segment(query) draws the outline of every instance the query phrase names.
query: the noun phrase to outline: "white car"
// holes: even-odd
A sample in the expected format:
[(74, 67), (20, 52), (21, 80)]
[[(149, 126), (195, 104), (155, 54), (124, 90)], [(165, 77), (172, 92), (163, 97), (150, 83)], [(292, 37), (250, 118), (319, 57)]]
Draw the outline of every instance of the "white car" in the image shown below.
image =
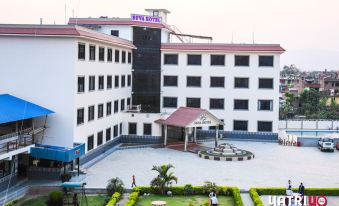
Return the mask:
[(320, 138), (318, 142), (318, 146), (319, 146), (318, 148), (322, 151), (329, 151), (334, 152), (334, 140), (332, 138), (324, 137), (322, 138)]

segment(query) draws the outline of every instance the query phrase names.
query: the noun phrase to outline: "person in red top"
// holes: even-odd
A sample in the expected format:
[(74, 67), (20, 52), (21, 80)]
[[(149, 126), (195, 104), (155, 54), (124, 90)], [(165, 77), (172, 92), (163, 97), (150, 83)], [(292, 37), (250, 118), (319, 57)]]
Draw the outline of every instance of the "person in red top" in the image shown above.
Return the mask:
[(136, 183), (135, 176), (134, 174), (132, 177), (132, 188), (135, 187), (136, 187)]

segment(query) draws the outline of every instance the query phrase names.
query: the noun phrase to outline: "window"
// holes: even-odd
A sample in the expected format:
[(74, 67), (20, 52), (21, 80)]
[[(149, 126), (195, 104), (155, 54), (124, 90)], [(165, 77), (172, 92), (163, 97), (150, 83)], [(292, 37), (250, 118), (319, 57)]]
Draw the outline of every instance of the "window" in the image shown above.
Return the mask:
[(127, 86), (131, 86), (131, 75), (128, 75), (127, 78)]
[(234, 87), (237, 88), (249, 88), (249, 78), (237, 78), (236, 76), (234, 83)]
[(201, 65), (201, 55), (187, 55), (187, 65)]
[(95, 46), (94, 45), (90, 45), (90, 55), (89, 59), (92, 60), (96, 61), (95, 60)]
[(120, 56), (120, 51), (119, 50), (115, 50), (115, 62), (118, 63), (119, 63), (120, 59), (119, 54)]
[(166, 108), (177, 108), (177, 98), (175, 97), (164, 97), (163, 100), (163, 107)]
[(272, 56), (259, 56), (259, 66), (262, 67), (273, 67), (274, 63), (274, 57)]
[(99, 61), (104, 61), (105, 59), (105, 48), (103, 47), (99, 47)]
[(111, 102), (107, 102), (106, 105), (106, 116), (107, 116), (111, 115), (111, 111), (112, 103)]
[(238, 120), (234, 120), (233, 123), (233, 130), (236, 131), (247, 131), (248, 129), (248, 121)]
[(262, 89), (273, 89), (273, 79), (269, 78), (259, 78), (259, 88)]
[(258, 110), (261, 111), (272, 111), (273, 109), (273, 100), (258, 100)]
[(83, 124), (84, 122), (84, 108), (81, 108), (77, 110), (77, 125)]
[(128, 52), (128, 63), (131, 64), (132, 60), (132, 56), (131, 52)]
[(164, 76), (164, 85), (162, 86), (178, 86), (178, 77), (176, 76)]
[(118, 100), (114, 101), (114, 113), (117, 113), (118, 111)]
[(107, 77), (107, 89), (111, 89), (112, 87), (112, 77), (113, 76), (109, 75)]
[(113, 49), (109, 48), (107, 50), (107, 60), (108, 62), (112, 62), (112, 58), (113, 60), (112, 55), (112, 50)]
[(114, 126), (113, 130), (114, 128), (113, 132), (113, 136), (116, 137), (118, 136), (118, 125), (114, 125)]
[(121, 123), (120, 122), (119, 134), (122, 135), (123, 124)]
[(94, 120), (95, 109), (94, 106), (89, 106), (88, 109), (88, 121), (90, 121)]
[(121, 106), (121, 111), (124, 111), (125, 109), (125, 99), (121, 99), (121, 103), (120, 108)]
[(92, 135), (88, 137), (87, 140), (87, 151), (89, 151), (93, 149), (94, 145), (94, 135)]
[(103, 131), (101, 131), (97, 133), (97, 146), (104, 144), (103, 143)]
[(199, 77), (187, 76), (187, 87), (201, 87), (201, 77)]
[(200, 98), (186, 98), (186, 105), (187, 107), (200, 108), (201, 104), (200, 102)]
[(115, 77), (115, 83), (114, 81), (115, 87), (116, 88), (120, 87), (119, 86), (119, 77), (117, 74)]
[(225, 64), (225, 55), (211, 55), (210, 58), (210, 65), (213, 66), (224, 66)]
[(131, 103), (131, 98), (129, 96), (127, 99), (127, 107), (128, 109)]
[(94, 91), (95, 89), (95, 76), (89, 76), (89, 91)]
[(78, 77), (78, 93), (80, 93), (84, 92), (85, 88), (85, 77)]
[(103, 104), (99, 104), (98, 107), (98, 118), (102, 118), (103, 116)]
[(111, 35), (114, 36), (119, 37), (119, 30), (111, 30)]
[(210, 101), (210, 109), (224, 109), (224, 99), (215, 98), (211, 98)]
[(104, 76), (99, 76), (99, 80), (98, 85), (99, 83), (98, 88), (99, 90), (103, 90), (104, 88)]
[(146, 135), (152, 135), (152, 124), (150, 123), (144, 123), (143, 128), (143, 134)]
[(121, 87), (125, 87), (125, 75), (122, 75), (121, 78)]
[(129, 123), (128, 132), (129, 130), (129, 135), (136, 135), (137, 133), (137, 123)]
[(122, 51), (122, 63), (126, 63), (126, 51)]
[(79, 42), (78, 47), (78, 59), (83, 60), (85, 60), (85, 44), (80, 44)]
[[(224, 130), (224, 125), (222, 124), (219, 125), (219, 130)], [(222, 122), (225, 122), (223, 121), (225, 120), (221, 119)]]
[(178, 63), (178, 54), (164, 54), (164, 64), (167, 65), (177, 65)]
[(210, 80), (210, 87), (223, 87), (225, 86), (225, 82), (224, 77), (211, 77)]
[(234, 110), (248, 110), (248, 100), (244, 100), (236, 99), (234, 101)]
[(209, 126), (209, 130), (216, 130), (216, 126)]
[(235, 55), (235, 66), (249, 66), (249, 56), (247, 55)]
[(268, 121), (258, 121), (258, 129), (257, 127), (258, 132), (272, 132), (272, 122)]
[(110, 140), (111, 138), (111, 128), (107, 128), (106, 131), (106, 142)]
[[(1, 160), (0, 163), (0, 178), (10, 175), (12, 170), (13, 170), (12, 166), (11, 165), (11, 161), (5, 160)], [(13, 166), (15, 167), (15, 163)]]

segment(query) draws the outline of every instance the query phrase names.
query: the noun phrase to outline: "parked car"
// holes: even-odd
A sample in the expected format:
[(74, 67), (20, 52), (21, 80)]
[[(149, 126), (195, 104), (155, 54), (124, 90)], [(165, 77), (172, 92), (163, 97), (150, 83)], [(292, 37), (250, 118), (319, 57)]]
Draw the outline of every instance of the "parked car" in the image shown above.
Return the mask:
[(318, 142), (318, 148), (322, 151), (329, 151), (334, 152), (334, 140), (332, 138), (324, 137), (322, 138), (320, 138)]

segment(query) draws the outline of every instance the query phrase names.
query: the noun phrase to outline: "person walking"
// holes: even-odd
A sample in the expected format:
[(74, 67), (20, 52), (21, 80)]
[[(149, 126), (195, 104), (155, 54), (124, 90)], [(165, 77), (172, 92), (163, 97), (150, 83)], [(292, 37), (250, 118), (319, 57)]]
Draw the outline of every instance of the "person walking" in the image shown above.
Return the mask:
[(136, 187), (136, 182), (135, 175), (133, 175), (132, 178), (132, 188), (135, 187)]
[(214, 206), (218, 206), (218, 200), (216, 196), (216, 193), (213, 193), (213, 195), (211, 199), (211, 205)]
[(305, 188), (303, 184), (304, 183), (300, 183), (298, 193), (302, 196), (304, 196)]

